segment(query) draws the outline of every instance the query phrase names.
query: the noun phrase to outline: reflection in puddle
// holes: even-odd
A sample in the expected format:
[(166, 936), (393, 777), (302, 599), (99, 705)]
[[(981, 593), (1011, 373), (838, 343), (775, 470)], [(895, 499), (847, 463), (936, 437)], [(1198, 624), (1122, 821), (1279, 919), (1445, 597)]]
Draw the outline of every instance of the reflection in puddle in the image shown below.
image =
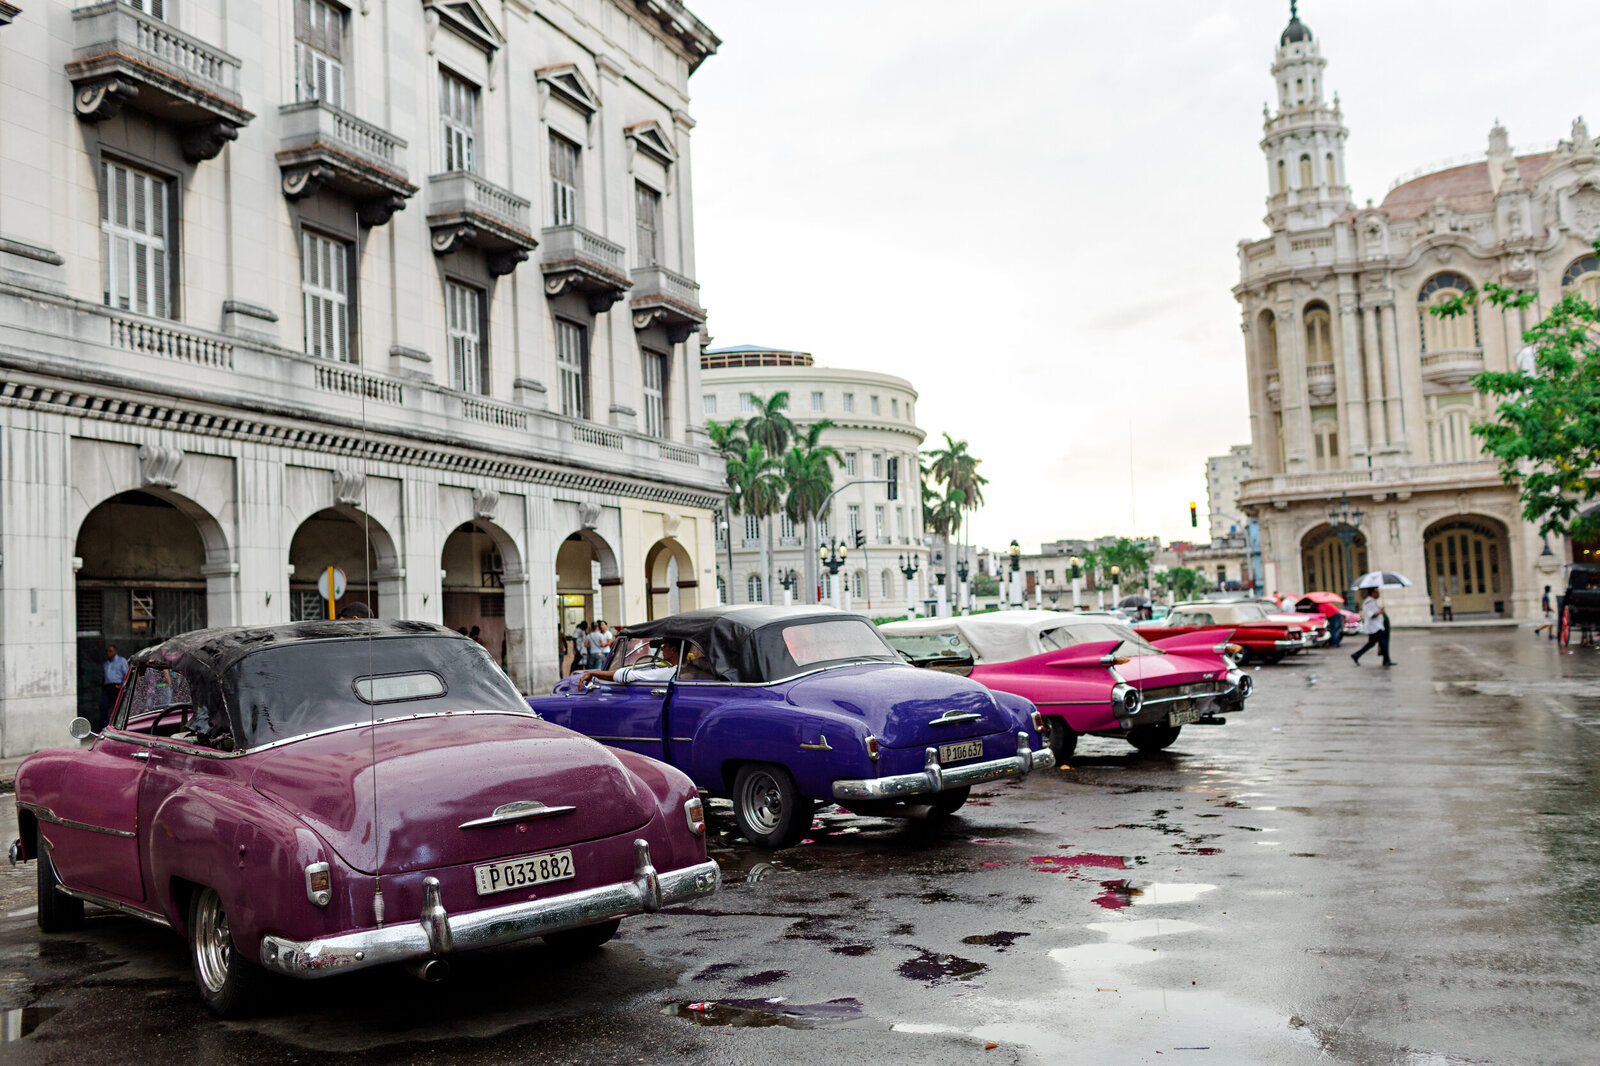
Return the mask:
[(740, 999), (684, 1003), (666, 1009), (662, 1012), (702, 1026), (762, 1027), (779, 1026), (800, 1029), (852, 1020), (862, 1015), (862, 1003), (854, 998), (842, 998), (816, 1004), (788, 1004), (781, 996), (768, 999)]
[(950, 980), (963, 980), (987, 969), (988, 965), (951, 955), (939, 954), (921, 950), (918, 955), (900, 964), (897, 971), (904, 977), (925, 982), (931, 985), (943, 983)]
[(1213, 891), (1216, 886), (1207, 884), (1152, 883), (1128, 882), (1131, 900), (1134, 905), (1154, 905), (1190, 902), (1207, 892)]
[(50, 1006), (31, 1006), (6, 1010), (0, 1017), (0, 1042), (12, 1042), (27, 1037), (46, 1021), (61, 1011), (62, 1007)]
[(1030, 935), (1026, 932), (998, 931), (991, 934), (965, 936), (962, 941), (964, 944), (990, 946), (1003, 950), (1012, 946), (1017, 939)]

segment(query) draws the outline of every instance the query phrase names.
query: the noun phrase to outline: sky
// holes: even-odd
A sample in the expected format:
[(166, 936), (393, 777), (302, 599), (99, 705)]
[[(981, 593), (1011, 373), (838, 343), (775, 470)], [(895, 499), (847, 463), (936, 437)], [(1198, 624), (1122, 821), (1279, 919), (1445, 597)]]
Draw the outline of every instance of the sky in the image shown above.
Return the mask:
[[(921, 392), (916, 417), (932, 446), (945, 433), (968, 441), (990, 483), (971, 527), (975, 543), (997, 545), (1116, 534), (1206, 537), (1204, 460), (1249, 440), (1243, 345), (1232, 287), (1238, 279), (1236, 242), (1265, 236), (1266, 167), (1258, 145), (1276, 42), (1288, 19), (1287, 0), (957, 3), (952, 0), (821, 0), (795, 5), (759, 0), (689, 0), (690, 7), (725, 43), (691, 78), (696, 267), (715, 345), (758, 344), (812, 352), (819, 363), (900, 374)], [(1303, 0), (1299, 13), (1319, 41), (1350, 132), (1345, 165), (1357, 204), (1381, 200), (1395, 177), (1431, 163), (1482, 154), (1497, 118), (1520, 151), (1567, 137), (1578, 114), (1600, 129), (1600, 87), (1591, 74), (1600, 25), (1586, 1), (1395, 3), (1391, 0)], [(1200, 502), (1201, 529), (1189, 530), (1189, 501)]]

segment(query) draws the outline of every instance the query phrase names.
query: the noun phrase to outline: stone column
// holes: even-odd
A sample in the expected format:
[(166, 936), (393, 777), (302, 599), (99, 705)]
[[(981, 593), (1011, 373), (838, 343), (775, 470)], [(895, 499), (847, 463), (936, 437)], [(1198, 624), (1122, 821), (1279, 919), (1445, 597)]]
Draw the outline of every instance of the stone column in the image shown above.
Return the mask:
[(1339, 409), (1345, 437), (1345, 459), (1352, 460), (1368, 452), (1367, 420), (1362, 362), (1359, 347), (1359, 314), (1354, 293), (1347, 284), (1339, 296), (1339, 356), (1337, 363)]
[(1392, 299), (1381, 306), (1385, 377), (1385, 402), (1390, 433), (1390, 445), (1403, 452), (1408, 451), (1407, 430), (1405, 423), (1404, 387), (1401, 375), (1396, 314), (1397, 308)]
[(1384, 384), (1380, 349), (1378, 339), (1377, 312), (1376, 307), (1368, 307), (1357, 312), (1362, 322), (1367, 393), (1367, 418), (1370, 429), (1369, 450), (1388, 447), (1390, 438), (1383, 407)]
[(1304, 472), (1310, 468), (1311, 444), (1309, 409), (1305, 363), (1305, 340), (1302, 317), (1293, 311), (1279, 311), (1277, 323), (1281, 405), (1284, 421), (1284, 471), (1291, 473)]

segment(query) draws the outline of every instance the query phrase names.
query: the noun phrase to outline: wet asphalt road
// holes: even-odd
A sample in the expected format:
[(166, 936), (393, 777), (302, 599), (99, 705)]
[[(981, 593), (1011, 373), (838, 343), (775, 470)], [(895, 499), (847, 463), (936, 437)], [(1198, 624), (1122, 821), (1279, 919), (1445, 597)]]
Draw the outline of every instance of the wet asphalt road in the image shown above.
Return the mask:
[(335, 1053), (348, 1062), (631, 1063), (673, 1058), (706, 1063), (1175, 1063), (1592, 1064), (1600, 1060), (1600, 651), (1564, 653), (1522, 629), (1396, 634), (1397, 669), (1353, 665), (1335, 650), (1259, 671), (1250, 710), (1223, 728), (1187, 728), (1168, 754), (1143, 756), (1118, 741), (1085, 740), (1067, 768), (981, 789), (955, 818), (905, 822), (822, 812), (809, 844), (775, 855), (720, 841), (727, 890), (701, 907), (628, 920), (612, 945), (577, 960), (537, 946), (461, 958), (450, 983), (428, 987), (392, 971), (291, 987), (267, 1016), (240, 1023), (214, 1022), (196, 1005), (178, 938), (130, 919), (104, 914), (81, 933), (42, 939), (32, 921), (32, 865), (0, 872), (0, 1062), (294, 1063)]

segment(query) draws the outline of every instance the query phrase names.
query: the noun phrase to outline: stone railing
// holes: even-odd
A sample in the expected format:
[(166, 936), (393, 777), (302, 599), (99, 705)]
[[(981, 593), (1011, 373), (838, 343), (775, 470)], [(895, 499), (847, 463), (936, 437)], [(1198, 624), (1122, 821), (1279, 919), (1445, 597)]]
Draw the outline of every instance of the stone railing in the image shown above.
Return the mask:
[(624, 439), (621, 433), (591, 424), (583, 423), (574, 423), (571, 427), (573, 441), (621, 451), (624, 447)]
[(1465, 385), (1475, 375), (1484, 370), (1484, 356), (1481, 347), (1438, 350), (1424, 353), (1420, 361), (1423, 378), (1433, 383), (1445, 386)]
[(1241, 503), (1259, 505), (1290, 496), (1313, 496), (1347, 492), (1371, 491), (1375, 492), (1406, 491), (1470, 482), (1499, 482), (1499, 467), (1494, 461), (1472, 461), (1377, 467), (1294, 474), (1274, 474), (1242, 481), (1239, 492)]
[(1280, 403), (1281, 395), (1281, 381), (1280, 372), (1276, 369), (1272, 369), (1265, 372), (1265, 390), (1268, 401), (1275, 407)]
[(208, 336), (173, 323), (169, 324), (158, 320), (125, 317), (113, 314), (110, 318), (110, 340), (113, 347), (128, 351), (164, 357), (198, 365), (232, 369), (234, 362), (234, 348), (231, 343)]
[(1331, 403), (1336, 392), (1336, 377), (1335, 364), (1331, 362), (1306, 364), (1307, 391), (1313, 403), (1320, 404)]
[(613, 273), (624, 275), (625, 250), (622, 246), (576, 225), (545, 228), (542, 232), (542, 260), (548, 262), (577, 259), (596, 264)]
[(631, 296), (634, 301), (653, 298), (665, 298), (691, 308), (698, 308), (700, 286), (693, 280), (659, 265), (636, 268), (632, 273), (634, 288)]
[(164, 21), (144, 13), (119, 0), (74, 9), (76, 60), (91, 58), (102, 52), (118, 52), (238, 104), (240, 61), (227, 53), (179, 31)]
[(346, 150), (390, 170), (398, 169), (397, 156), (407, 146), (404, 140), (323, 101), (313, 100), (283, 106), (279, 110), (284, 148), (289, 149), (319, 142)]
[(665, 441), (661, 441), (658, 445), (659, 456), (662, 460), (698, 466), (700, 464), (700, 453), (688, 448)]
[(460, 400), (462, 418), (497, 427), (525, 431), (529, 426), (528, 412), (525, 408), (482, 398), (462, 396)]
[(429, 213), (433, 214), (462, 210), (483, 214), (511, 228), (524, 232), (529, 232), (530, 201), (496, 185), (473, 173), (462, 171), (454, 171), (430, 176), (428, 180)]
[(377, 402), (399, 406), (404, 404), (404, 390), (401, 382), (385, 377), (380, 377), (348, 365), (318, 360), (313, 366), (315, 386), (320, 390), (369, 399)]

